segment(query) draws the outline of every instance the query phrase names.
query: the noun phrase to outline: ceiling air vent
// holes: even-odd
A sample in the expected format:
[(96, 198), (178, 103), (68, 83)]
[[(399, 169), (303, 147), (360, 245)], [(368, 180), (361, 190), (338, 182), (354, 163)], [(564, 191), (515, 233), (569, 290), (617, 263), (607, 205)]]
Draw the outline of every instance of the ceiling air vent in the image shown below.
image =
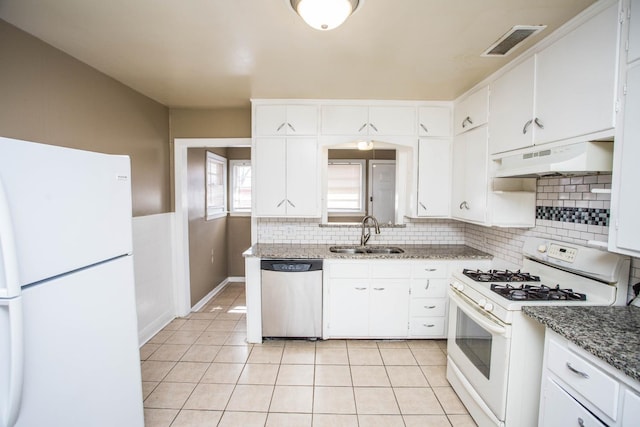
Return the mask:
[(486, 50), (481, 56), (505, 56), (514, 48), (530, 36), (539, 32), (546, 28), (546, 25), (531, 26), (517, 25), (513, 27)]

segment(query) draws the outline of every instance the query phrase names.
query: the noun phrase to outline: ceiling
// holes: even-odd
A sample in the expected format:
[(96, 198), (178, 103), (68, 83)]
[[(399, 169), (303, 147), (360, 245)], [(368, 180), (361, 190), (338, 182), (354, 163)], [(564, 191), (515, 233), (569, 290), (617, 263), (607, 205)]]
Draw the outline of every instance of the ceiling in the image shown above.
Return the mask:
[[(287, 0), (0, 0), (0, 18), (20, 28), (155, 100), (170, 107), (207, 108), (247, 106), (250, 98), (311, 98), (421, 100), (452, 100), (587, 7), (596, 0), (360, 0), (362, 6), (340, 27), (327, 33), (309, 28), (291, 8)], [(547, 24), (547, 29), (532, 38), (505, 58), (480, 57), (482, 52), (514, 25), (532, 25)]]

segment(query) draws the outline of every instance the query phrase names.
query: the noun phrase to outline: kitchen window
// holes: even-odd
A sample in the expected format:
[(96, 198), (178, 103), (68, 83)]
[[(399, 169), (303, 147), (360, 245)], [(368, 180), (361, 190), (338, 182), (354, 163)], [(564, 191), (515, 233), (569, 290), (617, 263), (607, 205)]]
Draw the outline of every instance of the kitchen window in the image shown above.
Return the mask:
[(230, 196), (230, 212), (234, 214), (250, 214), (251, 210), (251, 160), (229, 160), (230, 178), (230, 185), (231, 189)]
[(364, 214), (365, 185), (365, 160), (342, 160), (329, 160), (328, 164), (327, 185), (327, 209), (330, 214), (355, 214), (360, 215)]
[(227, 161), (225, 158), (207, 151), (206, 154), (206, 219), (209, 220), (225, 216), (227, 211), (227, 192), (226, 183)]

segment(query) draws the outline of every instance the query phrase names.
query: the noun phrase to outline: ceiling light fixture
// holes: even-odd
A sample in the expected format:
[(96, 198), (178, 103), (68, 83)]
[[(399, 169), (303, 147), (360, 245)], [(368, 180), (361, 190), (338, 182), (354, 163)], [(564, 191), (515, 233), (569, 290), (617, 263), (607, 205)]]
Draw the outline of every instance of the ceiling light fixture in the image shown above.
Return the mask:
[(358, 150), (366, 151), (367, 150), (372, 150), (373, 148), (373, 141), (370, 141), (362, 140), (357, 142), (357, 146)]
[(331, 30), (341, 25), (356, 9), (362, 0), (290, 0), (291, 5), (307, 24), (313, 28), (323, 31)]

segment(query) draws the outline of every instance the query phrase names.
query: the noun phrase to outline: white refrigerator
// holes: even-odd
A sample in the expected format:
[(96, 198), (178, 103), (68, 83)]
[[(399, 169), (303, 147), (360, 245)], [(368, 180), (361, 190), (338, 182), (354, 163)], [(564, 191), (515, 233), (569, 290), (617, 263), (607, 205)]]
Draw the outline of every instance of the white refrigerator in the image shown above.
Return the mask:
[(144, 425), (133, 272), (130, 162), (127, 156), (108, 155), (22, 141), (0, 137), (0, 427), (81, 426), (136, 427)]

